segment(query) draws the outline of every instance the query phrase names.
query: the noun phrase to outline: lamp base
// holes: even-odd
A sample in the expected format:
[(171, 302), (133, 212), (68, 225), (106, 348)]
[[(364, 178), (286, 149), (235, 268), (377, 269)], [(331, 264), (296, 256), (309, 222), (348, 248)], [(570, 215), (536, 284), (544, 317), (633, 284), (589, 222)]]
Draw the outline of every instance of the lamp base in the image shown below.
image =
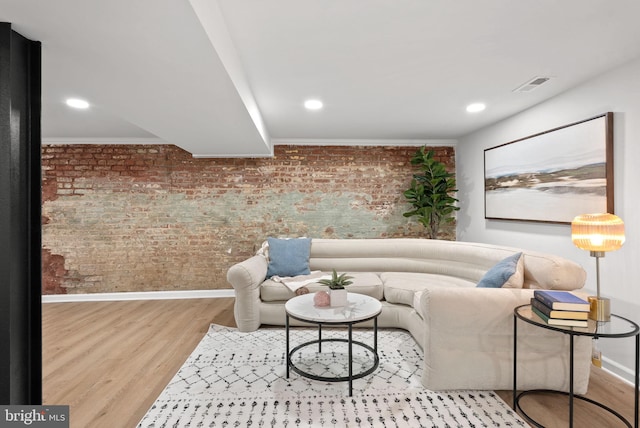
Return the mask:
[(594, 296), (589, 296), (588, 299), (590, 306), (589, 318), (593, 320), (601, 322), (604, 321), (610, 321), (611, 317), (610, 303), (610, 299)]

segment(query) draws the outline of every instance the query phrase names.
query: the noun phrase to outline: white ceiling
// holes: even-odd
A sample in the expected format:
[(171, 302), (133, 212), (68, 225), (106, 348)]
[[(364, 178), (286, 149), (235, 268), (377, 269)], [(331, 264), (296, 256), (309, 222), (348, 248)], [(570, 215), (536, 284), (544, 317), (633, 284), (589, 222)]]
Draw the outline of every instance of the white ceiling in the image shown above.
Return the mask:
[[(534, 1), (486, 0), (111, 0), (0, 0), (0, 21), (12, 23), (12, 28), (26, 37), (43, 42), (43, 138), (47, 141), (84, 142), (164, 142), (178, 145), (197, 156), (269, 156), (277, 143), (311, 143), (332, 144), (419, 143), (429, 140), (457, 138), (523, 110), (617, 66), (640, 56), (640, 3), (636, 0), (538, 0)], [(529, 93), (517, 93), (512, 90), (536, 76), (553, 77), (548, 83)], [(73, 111), (63, 104), (69, 96), (83, 97), (93, 104), (88, 111)], [(301, 105), (309, 96), (322, 99), (326, 107), (322, 111), (308, 112)], [(487, 103), (486, 111), (472, 115), (465, 111), (466, 105), (477, 100)]]

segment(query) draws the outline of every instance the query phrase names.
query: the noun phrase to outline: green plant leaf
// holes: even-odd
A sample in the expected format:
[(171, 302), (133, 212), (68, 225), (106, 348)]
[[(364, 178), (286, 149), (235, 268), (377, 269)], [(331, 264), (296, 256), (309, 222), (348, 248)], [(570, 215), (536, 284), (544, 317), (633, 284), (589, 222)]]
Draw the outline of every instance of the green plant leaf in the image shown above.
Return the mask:
[(413, 174), (409, 189), (403, 192), (404, 197), (411, 205), (413, 209), (403, 213), (404, 217), (417, 217), (417, 221), (425, 227), (432, 238), (436, 236), (441, 222), (450, 222), (454, 220), (452, 214), (460, 209), (456, 204), (459, 200), (452, 196), (457, 190), (456, 185), (455, 174), (447, 172), (445, 165), (434, 158), (435, 153), (424, 146), (417, 150), (409, 162), (414, 166), (419, 167), (423, 174)]
[(332, 274), (332, 279), (322, 279), (317, 282), (320, 284), (325, 285), (332, 289), (341, 289), (348, 285), (352, 285), (352, 281), (349, 280), (353, 278), (351, 276), (347, 276), (345, 272), (341, 274), (339, 276), (334, 268)]

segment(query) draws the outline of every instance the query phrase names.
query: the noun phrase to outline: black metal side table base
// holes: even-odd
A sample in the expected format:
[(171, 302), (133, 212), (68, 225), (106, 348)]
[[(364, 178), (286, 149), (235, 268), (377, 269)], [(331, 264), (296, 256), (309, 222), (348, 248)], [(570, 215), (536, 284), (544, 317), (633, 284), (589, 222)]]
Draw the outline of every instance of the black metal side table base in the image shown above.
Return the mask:
[(373, 356), (373, 365), (369, 368), (359, 373), (355, 373), (350, 376), (335, 377), (321, 376), (306, 372), (295, 365), (295, 364), (292, 360), (293, 355), (298, 351), (308, 346), (322, 343), (335, 342), (349, 343), (348, 339), (334, 338), (328, 338), (330, 339), (315, 340), (303, 343), (292, 349), (287, 357), (287, 362), (292, 370), (302, 376), (313, 380), (331, 382), (337, 382), (352, 381), (366, 376), (374, 372), (377, 368), (379, 364), (379, 358), (373, 347), (358, 341), (352, 340), (352, 345), (356, 345), (371, 352)]
[[(514, 308), (513, 329), (513, 409), (521, 412), (526, 419), (537, 427), (544, 427), (526, 413), (519, 404), (520, 398), (528, 394), (544, 392), (564, 395), (569, 398), (569, 427), (573, 428), (574, 416), (574, 398), (596, 406), (615, 416), (628, 427), (639, 428), (639, 400), (640, 378), (640, 326), (632, 321), (611, 313), (611, 320), (604, 323), (600, 323), (590, 320), (587, 328), (575, 328), (549, 325), (531, 312), (531, 305), (522, 305)], [(595, 338), (614, 338), (635, 337), (635, 365), (634, 408), (634, 420), (633, 425), (619, 413), (608, 406), (586, 397), (574, 394), (574, 339), (577, 335)], [(543, 389), (536, 389), (517, 393), (517, 364), (518, 320), (542, 328), (555, 331), (569, 336), (569, 392)]]
[[(348, 325), (348, 339), (340, 338), (322, 338), (322, 327), (323, 323), (316, 323), (318, 326), (318, 339), (302, 343), (290, 350), (290, 331), (289, 314), (287, 314), (285, 323), (286, 343), (286, 378), (289, 378), (291, 370), (306, 378), (318, 381), (335, 382), (341, 382), (348, 381), (349, 395), (351, 398), (353, 387), (353, 380), (362, 378), (372, 373), (378, 368), (379, 362), (379, 357), (377, 351), (377, 337), (378, 333), (377, 320), (377, 315), (373, 317), (374, 323), (373, 336), (374, 342), (374, 346), (372, 347), (362, 342), (354, 340), (352, 336), (353, 323), (332, 324), (333, 326), (340, 325)], [(292, 360), (293, 355), (297, 352), (306, 347), (318, 344), (318, 352), (322, 353), (322, 343), (333, 342), (346, 343), (348, 346), (348, 375), (335, 377), (321, 376), (306, 372), (295, 365)], [(352, 373), (353, 353), (353, 346), (356, 345), (372, 353), (373, 359), (373, 363), (371, 367), (358, 373)]]
[[(530, 390), (521, 392), (515, 396), (514, 409), (520, 412), (528, 422), (539, 428), (546, 428), (527, 414), (520, 404), (520, 398), (529, 395), (539, 393), (546, 393), (563, 395), (567, 397), (571, 397), (569, 393), (562, 391), (543, 389), (538, 389), (534, 390)], [(599, 407), (613, 415), (626, 425), (627, 427), (632, 428), (632, 424), (622, 415), (613, 409), (601, 403), (586, 397), (578, 395), (574, 395), (573, 398)]]

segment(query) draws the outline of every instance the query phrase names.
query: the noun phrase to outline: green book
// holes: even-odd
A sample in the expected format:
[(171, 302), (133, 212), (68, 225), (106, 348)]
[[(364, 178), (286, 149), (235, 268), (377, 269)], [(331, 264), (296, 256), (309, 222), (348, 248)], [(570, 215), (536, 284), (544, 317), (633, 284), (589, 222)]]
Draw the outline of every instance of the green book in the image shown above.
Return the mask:
[(552, 309), (544, 304), (543, 302), (537, 299), (533, 298), (531, 300), (531, 305), (550, 318), (566, 319), (570, 319), (587, 320), (588, 318), (589, 312), (581, 311), (557, 310)]
[(581, 327), (588, 327), (588, 321), (584, 320), (564, 319), (550, 318), (543, 313), (535, 307), (532, 307), (533, 312), (546, 323), (550, 325), (558, 326)]

